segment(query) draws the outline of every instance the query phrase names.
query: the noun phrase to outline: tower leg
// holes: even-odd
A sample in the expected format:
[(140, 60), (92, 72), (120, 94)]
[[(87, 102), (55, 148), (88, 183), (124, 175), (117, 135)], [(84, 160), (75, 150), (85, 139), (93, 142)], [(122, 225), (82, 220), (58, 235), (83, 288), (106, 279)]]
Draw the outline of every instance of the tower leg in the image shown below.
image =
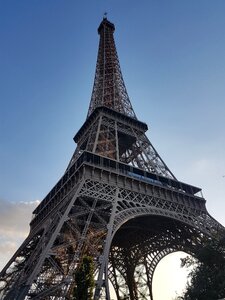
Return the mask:
[[(117, 187), (114, 200), (112, 204), (112, 209), (109, 222), (107, 226), (107, 233), (103, 250), (103, 254), (100, 258), (100, 267), (98, 277), (96, 284), (96, 288), (94, 298), (94, 300), (98, 300), (99, 299), (101, 290), (103, 286), (103, 277), (105, 274), (105, 289), (108, 290), (108, 291), (105, 296), (109, 295), (108, 275), (108, 260), (110, 248), (112, 240), (112, 238), (113, 226), (116, 213), (118, 198), (118, 191), (119, 189)], [(110, 298), (106, 298), (106, 300), (110, 300)]]
[[(19, 249), (17, 256), (24, 263), (22, 271), (20, 272), (17, 271), (17, 276), (13, 279), (11, 279), (10, 285), (11, 285), (9, 294), (7, 292), (7, 286), (5, 290), (6, 291), (4, 299), (9, 300), (23, 300), (29, 293), (30, 288), (32, 284), (36, 281), (35, 285), (37, 286), (37, 293), (39, 292), (38, 287), (38, 282), (44, 280), (48, 280), (49, 275), (48, 270), (50, 265), (51, 251), (53, 244), (61, 230), (63, 225), (67, 219), (70, 211), (76, 199), (83, 184), (83, 182), (81, 182), (71, 199), (67, 200), (67, 204), (62, 206), (62, 211), (58, 210), (54, 217), (48, 219), (46, 223), (46, 228), (43, 233), (41, 238), (39, 232), (31, 234), (31, 238), (28, 238), (27, 241), (23, 247)], [(30, 248), (34, 242), (37, 241), (36, 246), (31, 252)], [(41, 268), (45, 262), (45, 269), (41, 273)], [(62, 280), (64, 274), (60, 274)], [(46, 284), (42, 283), (42, 288)], [(41, 244), (37, 242), (41, 240)], [(57, 271), (60, 269), (59, 266)]]

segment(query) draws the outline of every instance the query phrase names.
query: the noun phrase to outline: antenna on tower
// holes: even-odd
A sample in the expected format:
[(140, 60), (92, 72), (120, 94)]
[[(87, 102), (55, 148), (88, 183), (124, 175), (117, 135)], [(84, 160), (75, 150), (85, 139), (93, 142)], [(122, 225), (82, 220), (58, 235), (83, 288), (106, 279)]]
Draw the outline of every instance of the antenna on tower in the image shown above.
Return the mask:
[(107, 19), (107, 12), (104, 12), (103, 19)]

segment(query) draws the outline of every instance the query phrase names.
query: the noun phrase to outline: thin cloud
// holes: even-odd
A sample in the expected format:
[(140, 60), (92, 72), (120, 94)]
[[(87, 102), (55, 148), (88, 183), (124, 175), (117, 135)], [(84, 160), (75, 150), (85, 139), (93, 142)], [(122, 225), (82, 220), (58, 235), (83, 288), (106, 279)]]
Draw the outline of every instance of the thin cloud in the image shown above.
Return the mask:
[(39, 200), (27, 202), (23, 201), (24, 202), (8, 202), (0, 199), (0, 208), (1, 206), (0, 215), (0, 269), (2, 269), (7, 262), (26, 237), (29, 231), (29, 224), (32, 216), (32, 212), (35, 208), (40, 202)]
[(0, 235), (9, 236), (13, 236), (14, 232), (18, 232), (16, 233), (20, 235), (18, 236), (24, 236), (24, 233), (27, 232), (27, 227), (31, 219), (32, 213), (35, 207), (40, 203), (37, 199), (36, 201), (26, 202), (12, 202), (0, 201), (0, 208), (1, 206), (0, 215)]

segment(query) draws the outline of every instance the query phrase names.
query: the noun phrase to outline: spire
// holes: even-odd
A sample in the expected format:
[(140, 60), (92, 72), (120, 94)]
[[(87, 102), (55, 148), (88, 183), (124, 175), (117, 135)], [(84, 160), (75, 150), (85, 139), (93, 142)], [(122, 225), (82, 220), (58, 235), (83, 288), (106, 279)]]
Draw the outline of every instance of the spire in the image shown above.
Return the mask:
[(113, 35), (115, 28), (114, 24), (107, 20), (106, 14), (105, 13), (103, 19), (99, 26), (98, 31), (100, 38), (99, 46), (96, 69), (94, 84), (92, 93), (91, 100), (88, 112), (88, 118), (94, 110), (98, 107), (103, 106), (110, 108), (116, 111), (136, 119), (136, 116), (134, 112), (125, 86), (120, 67), (117, 53)]

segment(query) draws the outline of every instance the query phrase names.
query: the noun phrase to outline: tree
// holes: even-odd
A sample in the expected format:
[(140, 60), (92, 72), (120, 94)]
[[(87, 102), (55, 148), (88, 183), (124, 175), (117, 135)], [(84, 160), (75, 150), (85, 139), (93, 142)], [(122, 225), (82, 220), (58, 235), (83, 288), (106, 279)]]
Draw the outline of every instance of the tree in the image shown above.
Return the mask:
[(221, 239), (212, 239), (204, 242), (202, 246), (197, 248), (196, 255), (196, 259), (192, 257), (187, 257), (183, 259), (181, 265), (184, 267), (191, 267), (192, 269), (188, 276), (188, 282), (183, 296), (177, 298), (177, 300), (217, 300), (225, 297), (225, 238)]
[(81, 263), (79, 267), (76, 271), (74, 275), (75, 282), (75, 286), (73, 290), (73, 294), (72, 299), (75, 300), (91, 300), (93, 299), (94, 279), (94, 267), (93, 258), (89, 256), (84, 256)]

